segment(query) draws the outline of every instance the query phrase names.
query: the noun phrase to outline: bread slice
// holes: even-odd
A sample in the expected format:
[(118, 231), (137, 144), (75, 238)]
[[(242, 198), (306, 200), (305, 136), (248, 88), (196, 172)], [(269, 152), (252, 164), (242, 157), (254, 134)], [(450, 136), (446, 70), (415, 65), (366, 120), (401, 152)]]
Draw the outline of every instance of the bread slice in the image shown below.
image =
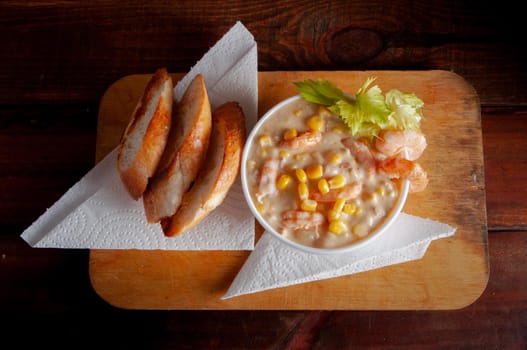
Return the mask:
[(156, 172), (143, 196), (143, 200), (147, 222), (155, 223), (163, 219), (174, 215), (180, 205), (183, 195), (189, 188), (196, 177), (206, 155), (211, 131), (211, 108), (202, 74), (198, 74), (191, 82), (175, 109), (171, 128), (165, 148)]
[(157, 70), (148, 83), (141, 98), (136, 105), (130, 121), (122, 135), (118, 149), (117, 166), (122, 181), (126, 189), (133, 199), (138, 200), (145, 190), (150, 177), (154, 175), (164, 149), (171, 124), (171, 118), (173, 103), (173, 83), (165, 68)]
[(242, 152), (245, 141), (245, 118), (241, 108), (237, 102), (227, 102), (219, 107), (213, 112), (212, 119), (213, 124), (210, 142), (206, 160), (190, 190), (184, 194), (181, 206), (173, 217), (163, 220), (162, 226), (166, 236), (174, 236), (190, 229), (198, 224), (212, 211), (222, 203), (231, 187), (235, 181), (239, 172)]

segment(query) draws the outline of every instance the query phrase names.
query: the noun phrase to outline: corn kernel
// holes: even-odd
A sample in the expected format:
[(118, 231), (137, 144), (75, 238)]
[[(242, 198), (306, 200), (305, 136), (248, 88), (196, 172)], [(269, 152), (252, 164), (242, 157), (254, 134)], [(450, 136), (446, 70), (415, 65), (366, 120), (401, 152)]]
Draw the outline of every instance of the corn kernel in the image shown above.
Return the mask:
[(295, 170), (295, 174), (297, 178), (301, 183), (305, 183), (307, 180), (307, 175), (305, 171), (302, 169), (300, 168)]
[(301, 115), (302, 111), (301, 109), (296, 109), (293, 113), (294, 115), (298, 117), (299, 116)]
[(306, 123), (309, 128), (314, 131), (324, 131), (324, 121), (321, 116), (316, 115), (309, 118)]
[(326, 179), (323, 178), (318, 181), (317, 186), (319, 190), (322, 194), (325, 194), (329, 192), (330, 190), (329, 185)]
[(282, 158), (287, 158), (291, 155), (290, 154), (287, 150), (280, 150), (279, 153), (279, 157)]
[(378, 187), (376, 190), (376, 191), (380, 196), (384, 196), (385, 195), (385, 191), (384, 187)]
[(280, 190), (282, 190), (286, 188), (290, 182), (292, 177), (287, 174), (283, 174), (279, 176), (276, 183), (276, 187)]
[(341, 153), (337, 152), (330, 154), (328, 158), (329, 163), (334, 164), (340, 164), (342, 161), (342, 157), (343, 157)]
[(301, 161), (307, 159), (309, 155), (306, 153), (296, 153), (298, 154), (294, 154), (294, 160), (297, 161)]
[(346, 183), (346, 180), (344, 176), (339, 174), (340, 175), (336, 175), (329, 180), (328, 182), (331, 189), (338, 189), (344, 187)]
[(329, 231), (335, 234), (339, 235), (346, 232), (347, 228), (346, 224), (343, 221), (339, 220), (332, 220), (334, 221), (330, 221), (329, 227)]
[(315, 165), (310, 165), (306, 170), (307, 177), (310, 179), (317, 179), (323, 176), (323, 168), (321, 164), (313, 164)]
[(267, 208), (261, 203), (256, 203), (255, 206), (259, 213), (260, 212), (261, 214), (265, 214)]
[(272, 141), (270, 136), (268, 135), (262, 135), (261, 137), (260, 135), (259, 142), (261, 147), (268, 147), (272, 145)]
[(357, 208), (354, 204), (350, 203), (348, 203), (344, 205), (343, 210), (344, 213), (351, 215), (355, 214)]
[(308, 187), (306, 183), (300, 183), (297, 188), (299, 197), (301, 200), (305, 200), (309, 198), (309, 191)]
[(329, 209), (331, 210), (328, 210), (327, 218), (328, 216), (328, 221), (338, 220), (340, 218), (341, 214), (341, 213), (333, 209)]
[(290, 140), (296, 137), (297, 137), (298, 133), (296, 129), (292, 128), (294, 129), (288, 129), (284, 134), (284, 140)]
[(317, 203), (315, 200), (307, 199), (303, 199), (301, 203), (301, 209), (305, 211), (315, 211), (317, 208)]
[(337, 198), (333, 206), (333, 210), (338, 211), (336, 212), (340, 212), (342, 211), (346, 201), (345, 200), (345, 199), (341, 197), (337, 197)]

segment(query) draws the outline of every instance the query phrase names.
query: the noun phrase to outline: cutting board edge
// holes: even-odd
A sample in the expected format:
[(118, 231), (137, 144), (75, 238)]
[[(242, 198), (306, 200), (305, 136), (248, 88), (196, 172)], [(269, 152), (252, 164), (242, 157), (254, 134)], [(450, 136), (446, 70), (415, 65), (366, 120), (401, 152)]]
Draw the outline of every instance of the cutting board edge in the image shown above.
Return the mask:
[[(481, 125), (481, 118), (479, 102), (479, 98), (475, 90), (472, 85), (459, 75), (453, 72), (445, 70), (396, 71), (386, 70), (381, 70), (384, 74), (392, 72), (399, 74), (407, 72), (424, 74), (432, 72), (437, 72), (453, 79), (459, 80), (472, 95), (478, 99), (472, 102), (476, 103), (478, 110), (480, 127)], [(425, 310), (435, 309), (440, 310), (449, 310), (462, 308), (471, 304), (479, 298), (486, 288), (488, 283), (489, 273), (487, 268), (486, 279), (486, 283), (477, 285), (481, 288), (477, 297), (467, 301), (462, 305), (436, 308), (421, 308)], [(96, 285), (93, 284), (94, 280), (91, 271), (91, 264), (90, 267), (90, 280), (94, 289), (98, 295), (110, 304), (117, 307), (127, 309), (138, 309), (135, 307), (129, 307), (132, 305), (125, 303), (119, 303), (100, 292)], [(149, 74), (131, 74), (123, 77), (111, 84), (104, 94), (101, 100), (101, 105), (108, 92), (115, 88), (115, 86), (127, 81), (136, 79), (139, 77), (146, 80)], [(235, 307), (228, 310), (244, 310), (248, 309), (269, 310), (278, 310), (283, 308), (273, 308), (245, 307), (237, 308)], [(262, 71), (258, 73), (263, 75), (280, 73), (285, 71)], [(320, 72), (337, 74), (341, 72), (345, 72), (349, 73), (349, 71), (314, 71), (306, 73)], [(487, 256), (486, 259), (487, 265), (491, 265), (488, 259), (488, 240), (485, 248)], [(219, 308), (200, 308), (190, 307), (180, 309), (204, 309), (202, 310), (212, 309), (216, 310)], [(364, 308), (358, 307), (353, 310), (368, 310), (372, 308)], [(379, 71), (356, 71), (364, 73), (374, 73)], [(305, 308), (293, 308), (288, 308), (288, 310), (304, 309)], [(410, 308), (422, 310), (414, 305)], [(350, 310), (347, 308), (336, 308), (340, 310)], [(182, 73), (173, 73), (176, 75), (182, 75)], [(96, 143), (99, 144), (99, 135)], [(392, 310), (399, 310), (397, 307)], [(313, 308), (312, 310), (321, 310)], [(384, 308), (387, 310), (392, 308)]]

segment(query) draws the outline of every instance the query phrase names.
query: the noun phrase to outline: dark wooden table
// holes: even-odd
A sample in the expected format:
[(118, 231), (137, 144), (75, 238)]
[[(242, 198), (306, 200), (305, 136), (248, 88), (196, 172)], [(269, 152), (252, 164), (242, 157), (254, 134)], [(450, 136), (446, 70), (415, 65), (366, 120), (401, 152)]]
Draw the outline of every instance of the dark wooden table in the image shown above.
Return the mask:
[[(208, 1), (99, 2), (36, 1), (0, 1), (0, 318), (0, 348), (47, 346), (143, 348), (314, 348), (318, 349), (343, 348), (527, 348), (527, 137), (527, 52), (523, 14), (519, 7), (507, 2), (486, 5), (475, 1), (249, 1)], [(331, 311), (134, 311), (112, 308), (93, 291), (88, 276), (88, 250), (31, 249), (19, 235), (94, 165), (99, 100), (109, 85), (119, 78), (133, 73), (151, 73), (162, 65), (174, 72), (186, 72), (236, 20), (241, 20), (256, 37), (260, 70), (419, 70), (438, 69), (454, 71), (473, 85), (480, 97), (483, 138), (490, 265), (490, 278), (485, 292), (472, 304), (460, 310), (436, 311)]]

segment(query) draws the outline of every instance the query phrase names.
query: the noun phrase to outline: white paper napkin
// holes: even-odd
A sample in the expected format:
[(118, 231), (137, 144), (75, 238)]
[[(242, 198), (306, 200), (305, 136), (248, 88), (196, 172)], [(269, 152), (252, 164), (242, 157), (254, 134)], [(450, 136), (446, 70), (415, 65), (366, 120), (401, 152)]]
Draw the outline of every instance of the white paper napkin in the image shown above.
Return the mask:
[(435, 221), (401, 213), (393, 224), (385, 234), (355, 252), (336, 255), (318, 255), (299, 251), (280, 241), (267, 232), (262, 235), (255, 248), (235, 278), (223, 299), (285, 286), (342, 276), (379, 268), (390, 265), (420, 259), (425, 253), (432, 240), (453, 236), (456, 230), (454, 227)]
[[(116, 149), (106, 157), (28, 228), (21, 235), (32, 247), (82, 248), (99, 249), (161, 249), (184, 250), (250, 250), (254, 248), (254, 219), (245, 202), (239, 179), (232, 187), (223, 203), (193, 230), (171, 238), (164, 237), (160, 225), (147, 224), (141, 200), (135, 202), (129, 197), (121, 183), (116, 168)], [(189, 83), (197, 73), (203, 74), (213, 109), (226, 101), (238, 101), (245, 112), (247, 131), (255, 124), (257, 118), (258, 86), (257, 47), (253, 35), (238, 21), (203, 57), (177, 85), (174, 90), (175, 97), (179, 99)]]

